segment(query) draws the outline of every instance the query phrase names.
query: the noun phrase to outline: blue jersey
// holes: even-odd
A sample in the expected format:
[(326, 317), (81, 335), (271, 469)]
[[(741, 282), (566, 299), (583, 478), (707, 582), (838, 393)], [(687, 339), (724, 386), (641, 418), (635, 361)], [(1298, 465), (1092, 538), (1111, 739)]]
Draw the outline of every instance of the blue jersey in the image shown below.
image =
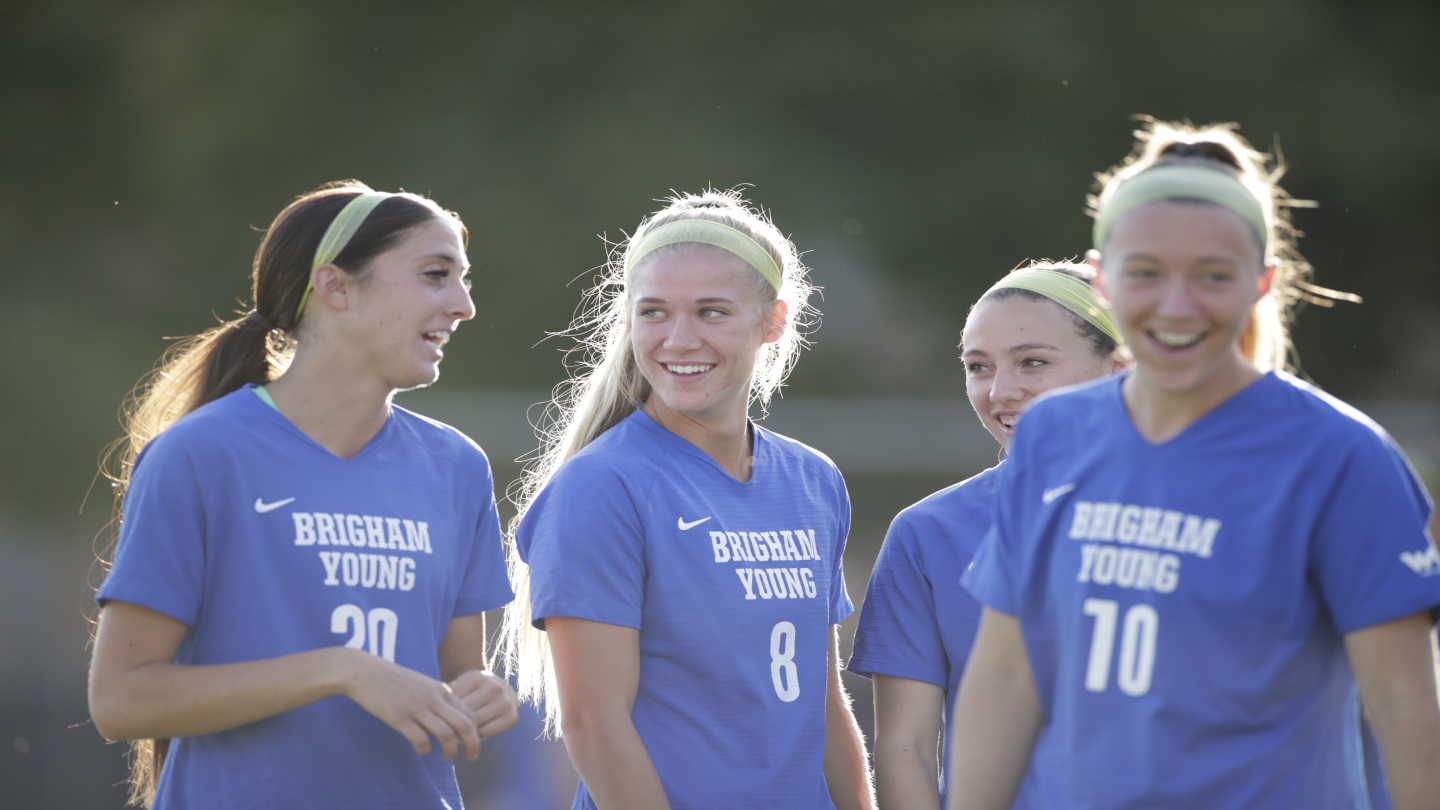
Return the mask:
[(978, 629), (981, 604), (958, 584), (992, 522), (992, 503), (999, 466), (935, 493), (902, 511), (892, 522), (874, 567), (860, 614), (848, 670), (866, 675), (879, 674), (930, 683), (944, 690), (943, 705), (947, 709), (953, 700)]
[[(572, 617), (639, 629), (641, 673), (632, 716), (673, 808), (832, 808), (822, 769), (830, 627), (851, 613), (840, 564), (851, 513), (842, 477), (828, 458), (800, 444), (754, 426), (754, 464), (749, 482), (738, 482), (702, 451), (637, 411), (567, 461), (534, 501), (518, 529), (517, 546), (530, 567), (532, 614), (540, 627), (546, 617)], [(582, 782), (575, 801), (577, 809), (595, 806)]]
[(1016, 808), (1167, 807), (1365, 807), (1364, 785), (1356, 783), (1354, 712), (1346, 709), (1355, 685), (1342, 640), (1343, 634), (1440, 606), (1440, 563), (1425, 532), (1429, 500), (1390, 438), (1363, 415), (1287, 375), (1269, 373), (1161, 445), (1150, 444), (1138, 434), (1121, 398), (1119, 377), (1043, 399), (1025, 414), (996, 494), (995, 526), (963, 582), (983, 603), (1019, 619), (1045, 718)]
[[(127, 496), (115, 563), (97, 598), (135, 603), (172, 617), (189, 627), (176, 663), (206, 665), (250, 661), (338, 645), (362, 649), (438, 679), (437, 651), (451, 619), (498, 607), (511, 601), (488, 462), (471, 440), (447, 427), (394, 407), (384, 427), (356, 457), (342, 460), (314, 442), (250, 390), (242, 388), (185, 416), (151, 442), (139, 457)], [(228, 731), (171, 741), (154, 808), (460, 808), (461, 802), (453, 770), (438, 748), (421, 758), (407, 739), (346, 697), (337, 696)]]

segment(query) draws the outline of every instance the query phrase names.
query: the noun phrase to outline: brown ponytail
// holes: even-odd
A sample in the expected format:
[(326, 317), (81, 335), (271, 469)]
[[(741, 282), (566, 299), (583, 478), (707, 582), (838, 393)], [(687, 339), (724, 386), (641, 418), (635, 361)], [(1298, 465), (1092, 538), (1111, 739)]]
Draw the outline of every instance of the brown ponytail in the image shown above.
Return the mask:
[(1121, 182), (1154, 166), (1172, 164), (1207, 165), (1233, 172), (1265, 206), (1270, 223), (1269, 250), (1263, 261), (1278, 267), (1269, 292), (1257, 302), (1238, 342), (1242, 353), (1261, 370), (1299, 369), (1299, 361), (1288, 331), (1304, 302), (1331, 308), (1335, 301), (1361, 302), (1358, 296), (1312, 284), (1313, 268), (1298, 251), (1297, 240), (1304, 234), (1292, 225), (1290, 214), (1292, 208), (1315, 207), (1315, 202), (1294, 199), (1278, 184), (1287, 169), (1277, 149), (1275, 156), (1260, 152), (1236, 132), (1239, 125), (1232, 123), (1196, 127), (1142, 116), (1143, 127), (1135, 133), (1137, 141), (1131, 154), (1118, 165), (1097, 176), (1100, 191), (1088, 198), (1088, 208), (1094, 217)]
[[(125, 435), (108, 449), (102, 461), (102, 472), (114, 483), (118, 518), (111, 523), (115, 533), (100, 558), (107, 569), (118, 540), (119, 511), (137, 456), (151, 440), (181, 417), (248, 384), (264, 385), (283, 373), (293, 353), (297, 309), (311, 276), (311, 263), (325, 231), (348, 201), (371, 189), (353, 179), (329, 184), (296, 198), (274, 219), (257, 251), (252, 266), (252, 298), (255, 307), (248, 314), (176, 343), (130, 394), (121, 412)], [(332, 264), (352, 275), (363, 275), (374, 258), (394, 245), (413, 227), (434, 219), (459, 218), (427, 199), (404, 192), (385, 199), (371, 213)], [(170, 741), (145, 739), (130, 741), (129, 803), (147, 808), (153, 799)]]

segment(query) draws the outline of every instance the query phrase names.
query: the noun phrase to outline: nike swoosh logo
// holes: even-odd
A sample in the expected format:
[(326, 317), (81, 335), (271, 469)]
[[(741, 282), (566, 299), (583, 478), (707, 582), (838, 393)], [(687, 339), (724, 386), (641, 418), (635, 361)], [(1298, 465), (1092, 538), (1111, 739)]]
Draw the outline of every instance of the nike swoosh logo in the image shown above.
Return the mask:
[(690, 522), (687, 523), (682, 516), (677, 521), (678, 528), (682, 531), (688, 530), (708, 521), (712, 518), (711, 517), (707, 517)]
[(255, 505), (255, 510), (259, 513), (264, 514), (294, 501), (296, 497), (292, 497), (269, 504), (265, 504), (261, 498), (257, 498)]
[(1076, 488), (1076, 483), (1069, 483), (1045, 490), (1042, 494), (1042, 503), (1049, 504), (1058, 498)]

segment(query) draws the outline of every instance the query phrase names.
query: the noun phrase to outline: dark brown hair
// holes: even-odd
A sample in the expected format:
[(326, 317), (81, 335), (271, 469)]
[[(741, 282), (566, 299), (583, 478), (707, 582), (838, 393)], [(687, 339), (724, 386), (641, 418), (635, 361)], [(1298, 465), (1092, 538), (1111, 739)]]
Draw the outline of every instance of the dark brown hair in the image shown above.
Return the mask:
[[(265, 384), (278, 377), (289, 363), (300, 302), (311, 279), (311, 266), (318, 246), (331, 222), (353, 198), (372, 189), (356, 180), (329, 183), (292, 201), (268, 227), (252, 264), (252, 300), (255, 306), (248, 314), (176, 343), (128, 396), (122, 414), (125, 435), (106, 451), (101, 470), (113, 482), (117, 500), (117, 520), (111, 523), (115, 534), (100, 557), (107, 568), (118, 540), (119, 510), (137, 457), (146, 444), (181, 417), (248, 384)], [(332, 263), (352, 276), (363, 277), (376, 257), (397, 244), (412, 229), (433, 219), (459, 219), (432, 201), (413, 194), (401, 193), (380, 201)], [(153, 799), (169, 741), (144, 739), (130, 741), (129, 803), (148, 807)]]

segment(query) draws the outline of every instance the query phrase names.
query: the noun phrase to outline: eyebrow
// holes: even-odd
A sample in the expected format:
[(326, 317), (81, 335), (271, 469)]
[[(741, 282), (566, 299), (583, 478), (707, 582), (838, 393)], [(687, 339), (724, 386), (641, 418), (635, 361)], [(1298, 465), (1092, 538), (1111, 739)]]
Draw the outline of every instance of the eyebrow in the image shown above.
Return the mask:
[[(1033, 343), (1022, 344), (1009, 348), (1005, 353), (1011, 355), (1038, 350), (1045, 350), (1060, 351), (1059, 348), (1053, 345), (1041, 342), (1031, 342)], [(990, 357), (989, 353), (980, 349), (968, 349), (963, 351), (962, 357), (978, 356), (979, 357)]]
[[(1222, 256), (1205, 256), (1194, 262), (1194, 264), (1201, 265), (1208, 263), (1217, 262), (1239, 267), (1242, 263), (1237, 259), (1232, 257)], [(1161, 264), (1165, 263), (1162, 259), (1152, 254), (1144, 253), (1130, 253), (1123, 256), (1122, 263), (1134, 260), (1138, 260), (1155, 262)]]
[[(734, 299), (722, 297), (706, 297), (706, 298), (695, 299), (695, 303), (703, 304), (714, 303), (735, 303)], [(668, 303), (665, 299), (654, 297), (643, 297), (637, 300), (637, 303)]]

